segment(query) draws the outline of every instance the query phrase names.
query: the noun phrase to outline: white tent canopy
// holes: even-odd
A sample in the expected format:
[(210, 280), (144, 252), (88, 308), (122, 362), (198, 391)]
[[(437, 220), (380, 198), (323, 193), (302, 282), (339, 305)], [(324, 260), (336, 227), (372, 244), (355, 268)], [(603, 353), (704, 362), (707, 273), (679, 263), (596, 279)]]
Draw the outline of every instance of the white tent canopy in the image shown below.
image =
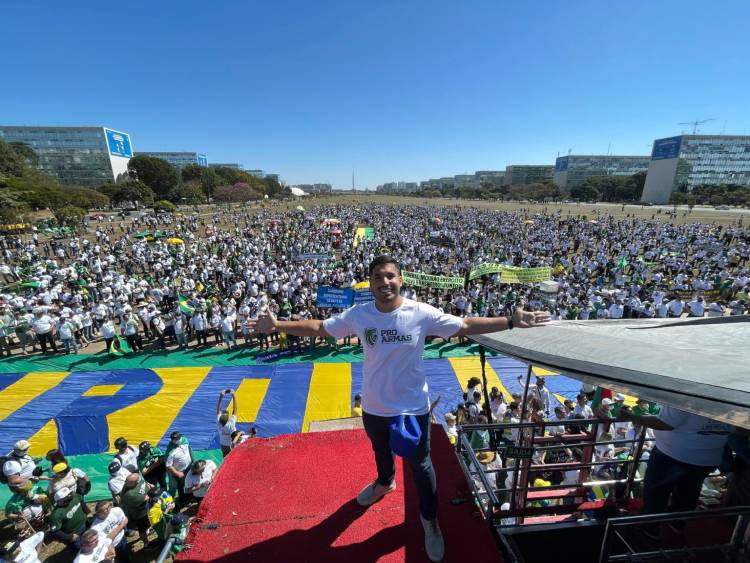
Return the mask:
[(303, 196), (307, 196), (308, 194), (301, 189), (296, 187), (292, 187), (290, 188), (292, 195), (299, 197)]
[(564, 374), (595, 385), (601, 385), (623, 393), (637, 396), (750, 429), (750, 316), (697, 319), (655, 319), (583, 321), (557, 321), (540, 328), (508, 331), (472, 336), (471, 339), (487, 348), (531, 364)]

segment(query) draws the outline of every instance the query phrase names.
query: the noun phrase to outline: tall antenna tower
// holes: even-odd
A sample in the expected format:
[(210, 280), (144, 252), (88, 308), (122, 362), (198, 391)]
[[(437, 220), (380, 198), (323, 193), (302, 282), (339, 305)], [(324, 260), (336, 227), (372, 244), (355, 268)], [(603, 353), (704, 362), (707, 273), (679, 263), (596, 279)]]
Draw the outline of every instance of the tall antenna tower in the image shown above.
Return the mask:
[(354, 167), (352, 170), (352, 191), (355, 191), (355, 180)]

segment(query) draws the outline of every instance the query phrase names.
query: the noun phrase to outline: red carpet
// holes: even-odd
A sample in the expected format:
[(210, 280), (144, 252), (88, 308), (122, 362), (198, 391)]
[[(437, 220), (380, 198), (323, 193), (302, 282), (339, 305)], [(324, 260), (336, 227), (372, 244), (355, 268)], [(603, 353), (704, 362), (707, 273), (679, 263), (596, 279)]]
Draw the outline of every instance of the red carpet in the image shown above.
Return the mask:
[[(424, 535), (419, 518), (418, 499), (409, 467), (405, 476), (401, 459), (397, 458), (397, 490), (367, 509), (359, 507), (354, 499), (362, 487), (377, 475), (369, 441), (362, 430), (286, 435), (271, 439), (254, 439), (233, 451), (227, 459), (203, 504), (187, 541), (193, 547), (177, 556), (180, 561), (265, 562), (281, 563), (302, 562), (428, 562), (424, 548)], [(446, 561), (503, 561), (490, 532), (471, 501), (463, 474), (442, 429), (435, 427), (432, 434), (432, 456), (436, 469), (440, 502), (439, 517), (446, 544)], [(451, 499), (464, 499), (462, 504), (452, 504)]]

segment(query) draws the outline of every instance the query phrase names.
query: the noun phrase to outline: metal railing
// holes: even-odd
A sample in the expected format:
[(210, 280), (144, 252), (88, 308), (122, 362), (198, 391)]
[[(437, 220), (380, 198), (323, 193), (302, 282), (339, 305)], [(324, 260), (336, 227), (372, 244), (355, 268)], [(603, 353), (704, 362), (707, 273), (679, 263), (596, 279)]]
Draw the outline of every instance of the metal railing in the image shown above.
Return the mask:
[[(736, 507), (697, 511), (612, 518), (607, 521), (604, 538), (601, 549), (599, 563), (639, 562), (644, 561), (681, 561), (698, 558), (714, 562), (734, 563), (748, 559), (748, 535), (750, 531), (750, 506)], [(692, 521), (704, 521), (718, 519), (734, 519), (732, 532), (727, 541), (702, 545), (668, 547), (655, 549), (648, 544), (639, 548), (629, 535), (628, 531), (635, 528), (653, 527), (668, 523), (673, 526), (677, 523), (686, 523)], [(611, 553), (616, 546), (620, 552), (624, 549), (625, 553)]]
[[(479, 508), (492, 526), (522, 525), (526, 517), (562, 514), (571, 514), (583, 500), (587, 500), (589, 490), (594, 487), (625, 483), (624, 495), (628, 496), (634, 484), (642, 481), (636, 475), (645, 441), (645, 428), (632, 438), (596, 441), (599, 427), (623, 421), (608, 419), (572, 419), (560, 422), (579, 428), (591, 428), (592, 432), (544, 436), (544, 426), (558, 427), (563, 424), (543, 424), (528, 422), (460, 425), (458, 429), (457, 447), (459, 462), (470, 486)], [(576, 481), (535, 487), (529, 477), (542, 472), (577, 471)], [(547, 452), (563, 450), (576, 447), (581, 453), (580, 460), (544, 464), (535, 462)], [(610, 445), (627, 449), (626, 459), (616, 458), (594, 461), (595, 446)], [(502, 458), (502, 466), (488, 469), (477, 458), (477, 453), (489, 451)], [(475, 432), (488, 432), (488, 447), (472, 448), (470, 436)], [(595, 478), (596, 469), (605, 466), (613, 470), (610, 478)], [(505, 486), (493, 486), (491, 482), (497, 474), (506, 474)], [(552, 499), (565, 503), (539, 507), (540, 502)], [(505, 501), (509, 503), (510, 509), (500, 510)]]

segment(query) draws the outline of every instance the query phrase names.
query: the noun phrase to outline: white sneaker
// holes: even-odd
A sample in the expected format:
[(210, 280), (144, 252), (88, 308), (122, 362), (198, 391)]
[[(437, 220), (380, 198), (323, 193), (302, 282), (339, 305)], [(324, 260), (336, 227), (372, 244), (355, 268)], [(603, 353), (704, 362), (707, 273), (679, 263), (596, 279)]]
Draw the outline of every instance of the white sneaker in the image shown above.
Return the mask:
[(360, 506), (370, 506), (387, 494), (395, 490), (396, 488), (396, 484), (395, 480), (388, 486), (381, 485), (376, 479), (373, 483), (368, 484), (358, 495), (356, 500)]
[(426, 520), (420, 515), (420, 519), (425, 531), (425, 548), (429, 559), (433, 562), (442, 562), (444, 555), (444, 542), (437, 518), (430, 520)]

